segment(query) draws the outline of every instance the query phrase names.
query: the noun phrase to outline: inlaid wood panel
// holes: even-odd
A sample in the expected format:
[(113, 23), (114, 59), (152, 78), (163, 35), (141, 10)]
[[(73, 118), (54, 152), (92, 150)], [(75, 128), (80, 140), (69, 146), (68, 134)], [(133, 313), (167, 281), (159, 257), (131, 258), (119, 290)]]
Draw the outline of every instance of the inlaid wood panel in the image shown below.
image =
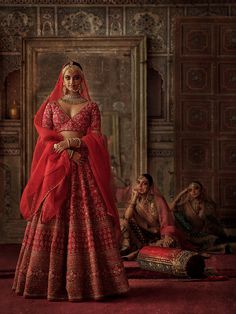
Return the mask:
[(235, 206), (236, 202), (236, 184), (235, 177), (229, 176), (225, 177), (220, 178), (219, 183), (220, 201), (220, 207), (222, 208), (226, 208), (230, 209)]
[(202, 62), (201, 64), (195, 63), (191, 63), (187, 62), (189, 63), (184, 63), (181, 65), (181, 69), (180, 76), (182, 80), (181, 88), (181, 92), (184, 94), (197, 93), (205, 94), (209, 94), (213, 93), (213, 88), (212, 79), (214, 76), (214, 71), (213, 66), (210, 62), (204, 63)]
[(235, 56), (236, 52), (236, 27), (235, 23), (230, 23), (226, 25), (223, 24), (219, 26), (220, 30), (219, 29), (220, 37), (219, 35), (220, 40), (219, 49), (219, 53), (222, 55), (231, 55)]
[(181, 118), (182, 126), (181, 124), (182, 130), (196, 132), (208, 132), (212, 131), (213, 127), (213, 121), (212, 117), (213, 107), (213, 102), (209, 101), (185, 101), (181, 104), (182, 110), (182, 120)]
[(236, 18), (181, 17), (177, 21), (176, 27), (175, 78), (176, 104), (176, 162), (175, 166), (176, 176), (176, 190), (178, 191), (185, 187), (192, 180), (199, 180), (218, 204), (223, 218), (235, 217), (236, 211), (236, 136)]
[(211, 140), (202, 140), (194, 138), (190, 139), (182, 139), (181, 151), (183, 152), (182, 165), (182, 170), (185, 171), (197, 170), (198, 171), (207, 171), (211, 170), (213, 166), (212, 163), (212, 157), (211, 159), (213, 148), (212, 150), (212, 145)]
[[(227, 170), (232, 171), (236, 171), (236, 140), (220, 140), (219, 145), (219, 151), (218, 156), (220, 156), (219, 161), (219, 169), (227, 171)], [(235, 176), (235, 180), (236, 182), (236, 178)]]
[(213, 35), (213, 26), (211, 25), (206, 25), (200, 24), (196, 25), (194, 22), (192, 25), (183, 25), (182, 28), (182, 38), (183, 42), (182, 49), (182, 54), (187, 56), (192, 55), (199, 55), (208, 56), (213, 54), (213, 47), (212, 43)]
[(222, 132), (235, 132), (236, 134), (236, 102), (232, 101), (221, 101), (219, 104), (219, 113), (220, 125), (219, 125), (221, 133)]
[(218, 80), (219, 88), (219, 92), (229, 94), (236, 93), (236, 60), (235, 62), (221, 63), (219, 65), (219, 82)]

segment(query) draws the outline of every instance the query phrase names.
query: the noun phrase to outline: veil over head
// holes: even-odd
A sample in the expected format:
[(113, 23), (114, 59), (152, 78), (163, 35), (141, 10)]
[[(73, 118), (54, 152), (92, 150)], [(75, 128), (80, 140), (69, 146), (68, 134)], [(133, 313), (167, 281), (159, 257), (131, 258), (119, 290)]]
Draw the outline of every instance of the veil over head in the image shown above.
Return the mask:
[(43, 113), (48, 102), (54, 102), (59, 100), (63, 95), (63, 82), (65, 70), (72, 68), (76, 69), (79, 71), (81, 78), (81, 96), (85, 99), (89, 101), (91, 101), (90, 94), (89, 96), (88, 86), (83, 73), (82, 68), (79, 63), (73, 61), (68, 63), (67, 63), (63, 66), (59, 75), (59, 77), (56, 84), (54, 88), (50, 94), (47, 98), (42, 104), (37, 112), (35, 117), (34, 122), (36, 128), (42, 124)]
[[(148, 174), (141, 174), (137, 179), (143, 176), (147, 178), (149, 182), (149, 189), (145, 198), (149, 198), (154, 201), (158, 210), (158, 218), (160, 225), (160, 232), (162, 236), (167, 235), (177, 238), (176, 231), (173, 214), (170, 210), (168, 205), (165, 199), (158, 188), (150, 175)], [(131, 199), (133, 191), (136, 185), (136, 179), (135, 181), (127, 194), (127, 206), (129, 206), (129, 200)], [(150, 177), (151, 177), (151, 182), (150, 180), (149, 176)]]

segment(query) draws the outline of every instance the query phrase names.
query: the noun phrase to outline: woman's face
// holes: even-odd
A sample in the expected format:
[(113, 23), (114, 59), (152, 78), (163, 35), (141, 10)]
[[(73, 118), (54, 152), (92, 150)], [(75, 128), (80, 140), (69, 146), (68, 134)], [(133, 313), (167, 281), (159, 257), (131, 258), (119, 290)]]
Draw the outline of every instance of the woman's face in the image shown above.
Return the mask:
[(149, 183), (147, 178), (143, 176), (141, 176), (137, 179), (136, 184), (135, 190), (136, 189), (138, 193), (143, 194), (149, 193), (148, 192), (150, 188)]
[(198, 198), (196, 197), (200, 196), (201, 192), (201, 187), (198, 185), (190, 185), (188, 189), (189, 193), (192, 198)]
[(64, 74), (63, 82), (64, 80), (64, 85), (69, 92), (73, 92), (74, 93), (79, 91), (81, 83), (82, 78), (80, 72), (76, 70), (68, 69), (67, 69)]

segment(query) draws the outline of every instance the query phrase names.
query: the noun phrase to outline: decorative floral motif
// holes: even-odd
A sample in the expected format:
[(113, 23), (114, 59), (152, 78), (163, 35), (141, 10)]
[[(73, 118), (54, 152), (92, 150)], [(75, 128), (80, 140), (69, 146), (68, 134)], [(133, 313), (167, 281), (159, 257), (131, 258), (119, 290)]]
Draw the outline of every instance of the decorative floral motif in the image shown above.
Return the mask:
[(160, 14), (147, 11), (145, 13), (128, 11), (128, 19), (127, 24), (128, 22), (127, 29), (129, 34), (133, 33), (136, 34), (143, 34), (148, 36), (151, 40), (151, 50), (154, 51), (158, 50), (159, 51), (166, 51), (166, 44), (164, 35), (164, 31), (166, 28), (166, 11), (161, 10), (159, 8), (158, 12), (160, 11)]
[(3, 36), (5, 37), (0, 37), (0, 51), (5, 52), (11, 51), (13, 52), (22, 50), (21, 49), (21, 37), (19, 36)]
[(66, 15), (61, 23), (63, 27), (69, 34), (74, 35), (80, 34), (85, 35), (90, 35), (97, 34), (103, 24), (102, 20), (97, 16), (91, 13), (88, 13), (83, 11), (79, 11), (78, 13)]
[(122, 21), (123, 19), (122, 8), (110, 8), (109, 13), (109, 31), (110, 35), (122, 35)]
[(40, 8), (41, 26), (41, 35), (44, 36), (50, 36), (54, 35), (55, 31), (54, 30), (54, 8), (50, 7), (46, 8)]
[(22, 12), (18, 11), (6, 15), (1, 22), (1, 26), (3, 29), (6, 35), (13, 36), (26, 36), (30, 29), (34, 24), (31, 18), (26, 14)]

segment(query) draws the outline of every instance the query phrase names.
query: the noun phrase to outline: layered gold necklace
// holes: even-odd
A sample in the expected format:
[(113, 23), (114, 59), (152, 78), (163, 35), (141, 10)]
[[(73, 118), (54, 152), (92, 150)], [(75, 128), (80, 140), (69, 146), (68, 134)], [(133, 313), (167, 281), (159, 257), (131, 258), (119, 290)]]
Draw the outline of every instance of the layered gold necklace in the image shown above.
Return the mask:
[(70, 104), (81, 104), (86, 102), (88, 101), (79, 94), (67, 94), (65, 95), (60, 99), (64, 102)]

